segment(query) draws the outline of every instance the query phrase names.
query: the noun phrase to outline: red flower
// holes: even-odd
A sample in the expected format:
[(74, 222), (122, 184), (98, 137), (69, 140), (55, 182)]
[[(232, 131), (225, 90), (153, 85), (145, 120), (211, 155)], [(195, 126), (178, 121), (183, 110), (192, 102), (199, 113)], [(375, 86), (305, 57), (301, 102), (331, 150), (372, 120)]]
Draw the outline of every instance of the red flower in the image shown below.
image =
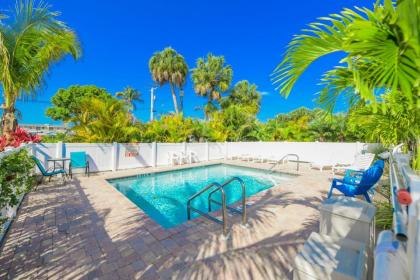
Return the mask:
[(37, 143), (41, 142), (41, 138), (40, 136), (29, 133), (22, 128), (18, 127), (12, 135), (12, 139), (9, 145), (6, 145), (6, 139), (4, 135), (0, 137), (0, 151), (2, 151), (8, 146), (15, 147), (16, 148), (20, 146), (21, 144), (33, 142), (31, 143)]

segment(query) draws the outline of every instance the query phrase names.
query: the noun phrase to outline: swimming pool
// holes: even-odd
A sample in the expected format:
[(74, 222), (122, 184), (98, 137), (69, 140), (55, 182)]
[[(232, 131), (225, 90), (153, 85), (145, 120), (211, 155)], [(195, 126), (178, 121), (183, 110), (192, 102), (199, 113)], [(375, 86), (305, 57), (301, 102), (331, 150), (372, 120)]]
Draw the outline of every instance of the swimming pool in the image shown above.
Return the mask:
[[(187, 200), (194, 194), (212, 182), (222, 183), (227, 180), (235, 176), (240, 178), (245, 182), (246, 188), (246, 196), (248, 197), (290, 179), (290, 176), (279, 173), (256, 169), (222, 164), (212, 165), (154, 173), (146, 174), (123, 178), (111, 179), (107, 181), (140, 208), (151, 218), (165, 228), (169, 228), (183, 223), (187, 221), (187, 212), (186, 208)], [(240, 200), (241, 196), (241, 190), (240, 183), (235, 181), (224, 188), (226, 193), (226, 200), (229, 205)], [(199, 197), (192, 201), (192, 206), (204, 212), (208, 213), (207, 195), (210, 190)], [(213, 198), (220, 200), (220, 195), (218, 192)], [(192, 215), (193, 219), (198, 216), (195, 212)], [(215, 206), (213, 210), (218, 210)]]

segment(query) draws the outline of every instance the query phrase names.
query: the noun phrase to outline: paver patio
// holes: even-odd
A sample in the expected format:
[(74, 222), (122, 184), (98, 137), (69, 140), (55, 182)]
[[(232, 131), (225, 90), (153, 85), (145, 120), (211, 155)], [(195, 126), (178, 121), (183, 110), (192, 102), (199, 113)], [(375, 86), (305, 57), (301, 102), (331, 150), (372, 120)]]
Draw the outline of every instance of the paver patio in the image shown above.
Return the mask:
[[(80, 176), (64, 183), (59, 180), (44, 185), (27, 195), (1, 249), (0, 264), (0, 279), (186, 279), (287, 279), (291, 278), (290, 263), (310, 233), (318, 229), (318, 207), (328, 191), (330, 173), (310, 170), (305, 164), (295, 178), (248, 198), (248, 227), (240, 226), (240, 217), (229, 217), (230, 237), (226, 239), (221, 234), (221, 226), (202, 219), (166, 230), (153, 221), (140, 209), (119, 192), (105, 182), (105, 178), (143, 173), (168, 168), (153, 168), (97, 174), (89, 178)], [(236, 164), (251, 165), (261, 168), (270, 168), (268, 164), (236, 162)], [(295, 165), (286, 166), (279, 168), (289, 172)]]

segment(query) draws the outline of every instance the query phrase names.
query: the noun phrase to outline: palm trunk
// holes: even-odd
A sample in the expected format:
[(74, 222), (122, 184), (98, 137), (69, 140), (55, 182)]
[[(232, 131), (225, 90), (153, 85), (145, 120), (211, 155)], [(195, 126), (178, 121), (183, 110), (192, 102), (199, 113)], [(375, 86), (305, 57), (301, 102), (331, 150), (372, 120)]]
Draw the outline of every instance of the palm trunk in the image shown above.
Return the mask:
[(9, 145), (12, 141), (12, 136), (15, 131), (17, 127), (17, 120), (16, 120), (14, 104), (13, 104), (4, 108), (4, 110), (2, 118), (2, 135), (5, 136), (6, 141), (6, 145)]
[(180, 94), (180, 104), (179, 109), (182, 114), (183, 112), (183, 107), (184, 93), (183, 89), (181, 89)]
[(175, 111), (177, 115), (179, 114), (178, 105), (177, 98), (173, 84), (170, 82), (169, 82), (171, 90), (173, 100)]

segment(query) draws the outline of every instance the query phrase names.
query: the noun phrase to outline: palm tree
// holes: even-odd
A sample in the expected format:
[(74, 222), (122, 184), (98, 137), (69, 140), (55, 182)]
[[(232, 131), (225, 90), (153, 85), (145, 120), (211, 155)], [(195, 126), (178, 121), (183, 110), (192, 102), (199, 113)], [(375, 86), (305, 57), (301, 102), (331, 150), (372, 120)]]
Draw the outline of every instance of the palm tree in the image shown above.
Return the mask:
[(185, 61), (183, 56), (179, 54), (171, 47), (168, 47), (163, 50), (159, 52), (155, 52), (149, 61), (149, 68), (153, 79), (159, 86), (163, 86), (164, 84), (169, 83), (172, 95), (175, 111), (177, 115), (180, 111), (178, 106), (178, 102), (177, 95), (175, 89), (176, 88), (180, 89), (183, 98), (183, 86), (185, 85), (188, 71), (188, 67)]
[(325, 73), (322, 81), (324, 88), (320, 94), (319, 101), (325, 105), (331, 112), (339, 96), (347, 95), (351, 104), (360, 99), (371, 102), (375, 102), (377, 98), (377, 92), (387, 90), (390, 94), (405, 95), (409, 100), (410, 106), (419, 106), (420, 64), (420, 5), (419, 0), (399, 0), (396, 5), (390, 0), (384, 0), (382, 5), (379, 1), (372, 10), (366, 8), (346, 9), (339, 14), (335, 14), (309, 25), (302, 35), (295, 36), (289, 44), (284, 59), (275, 70), (273, 80), (282, 94), (287, 97), (292, 90), (297, 80), (314, 61), (323, 56), (337, 52), (344, 52), (347, 56), (340, 61), (346, 65), (335, 68)]
[(34, 94), (35, 91), (44, 85), (45, 81), (45, 76), (52, 65), (70, 53), (76, 60), (80, 55), (80, 49), (76, 34), (63, 23), (57, 19), (59, 13), (50, 11), (50, 6), (41, 1), (36, 4), (31, 0), (25, 1), (17, 1), (15, 10), (10, 20), (0, 22), (0, 80), (3, 90), (4, 100), (2, 122), (2, 132), (9, 142), (11, 137), (17, 126), (15, 103), (18, 98), (25, 94)]
[(211, 54), (207, 54), (207, 61), (203, 58), (198, 58), (196, 68), (192, 69), (192, 79), (194, 83), (194, 89), (197, 94), (208, 99), (205, 112), (206, 118), (208, 119), (210, 111), (217, 107), (213, 102), (220, 100), (222, 93), (226, 92), (229, 88), (232, 80), (233, 72), (231, 65), (225, 65), (225, 60), (223, 56), (215, 56)]
[(222, 98), (220, 104), (223, 109), (228, 107), (234, 104), (248, 107), (252, 109), (251, 111), (255, 114), (259, 112), (261, 99), (261, 93), (257, 90), (257, 86), (254, 84), (250, 84), (246, 79), (241, 81), (237, 82), (231, 91), (229, 96)]
[(124, 88), (124, 90), (115, 94), (116, 96), (122, 98), (122, 99), (129, 107), (131, 111), (136, 110), (136, 107), (135, 102), (143, 102), (140, 91), (130, 86), (128, 86)]

